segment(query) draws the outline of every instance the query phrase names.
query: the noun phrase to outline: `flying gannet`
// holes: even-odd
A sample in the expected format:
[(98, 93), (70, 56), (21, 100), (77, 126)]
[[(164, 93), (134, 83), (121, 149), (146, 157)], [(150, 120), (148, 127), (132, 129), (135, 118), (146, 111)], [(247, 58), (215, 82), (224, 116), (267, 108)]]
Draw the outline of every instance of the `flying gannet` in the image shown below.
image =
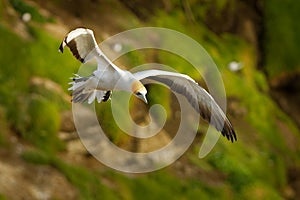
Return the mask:
[(231, 141), (237, 140), (237, 138), (233, 127), (224, 113), (210, 94), (205, 89), (200, 86), (190, 77), (186, 75), (174, 72), (152, 69), (154, 70), (146, 70), (133, 73), (119, 68), (111, 61), (110, 61), (100, 49), (97, 43), (92, 30), (84, 28), (77, 28), (66, 35), (59, 48), (59, 52), (63, 52), (65, 46), (69, 47), (69, 48), (72, 53), (80, 62), (85, 63), (94, 58), (96, 58), (98, 64), (96, 69), (90, 76), (84, 77), (77, 75), (74, 77), (69, 90), (72, 91), (72, 101), (75, 103), (79, 103), (87, 101), (90, 105), (96, 98), (99, 103), (102, 101), (106, 101), (110, 98), (112, 90), (121, 90), (130, 92), (140, 99), (147, 103), (147, 99), (146, 97), (147, 91), (143, 84), (148, 80), (159, 82), (167, 86), (173, 91), (184, 96), (195, 110), (199, 113), (202, 118), (207, 121)]

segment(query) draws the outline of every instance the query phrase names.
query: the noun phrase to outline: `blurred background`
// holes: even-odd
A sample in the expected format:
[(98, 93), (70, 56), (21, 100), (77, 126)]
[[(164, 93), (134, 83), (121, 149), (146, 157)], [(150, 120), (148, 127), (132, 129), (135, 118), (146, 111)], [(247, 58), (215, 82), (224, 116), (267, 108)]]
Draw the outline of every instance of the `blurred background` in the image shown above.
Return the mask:
[[(300, 50), (299, 1), (261, 0), (155, 0), (150, 1), (124, 0), (54, 0), (50, 1), (36, 0), (0, 0), (0, 199), (178, 199), (300, 199), (300, 108)], [(179, 31), (198, 41), (210, 54), (221, 72), (227, 95), (227, 113), (235, 128), (238, 136), (238, 141), (233, 144), (221, 137), (212, 151), (203, 159), (198, 159), (198, 153), (207, 125), (201, 122), (195, 142), (181, 158), (172, 165), (161, 170), (145, 174), (126, 174), (106, 167), (88, 154), (77, 136), (72, 119), (70, 96), (67, 90), (69, 79), (80, 68), (80, 63), (67, 50), (63, 55), (57, 52), (60, 42), (71, 29), (82, 26), (93, 29), (99, 43), (110, 36), (129, 29), (148, 26), (164, 27)], [(117, 145), (125, 149), (137, 152), (148, 152), (163, 146), (169, 142), (176, 132), (176, 101), (167, 89), (157, 86), (149, 86), (149, 102), (163, 104), (168, 112), (168, 123), (161, 134), (146, 140), (139, 140), (122, 133), (113, 121), (109, 102), (97, 105), (99, 120), (111, 140)], [(188, 74), (203, 85), (202, 79), (193, 72), (189, 63), (184, 60), (164, 51), (142, 50), (129, 53), (116, 61), (128, 69), (144, 63), (155, 62), (166, 64), (180, 72)], [(133, 97), (131, 109), (133, 119), (138, 123), (147, 123), (147, 111), (150, 105), (144, 105)], [(154, 95), (153, 90), (160, 91), (161, 96)]]

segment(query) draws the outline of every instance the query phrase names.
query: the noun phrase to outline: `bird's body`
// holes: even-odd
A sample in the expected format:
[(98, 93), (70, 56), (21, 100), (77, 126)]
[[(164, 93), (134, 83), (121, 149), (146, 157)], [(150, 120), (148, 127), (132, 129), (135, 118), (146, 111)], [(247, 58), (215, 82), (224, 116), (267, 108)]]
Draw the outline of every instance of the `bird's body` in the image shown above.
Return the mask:
[(87, 29), (83, 28), (79, 28), (70, 32), (64, 39), (59, 49), (62, 53), (65, 46), (68, 46), (73, 54), (77, 59), (83, 63), (85, 63), (95, 57), (98, 63), (97, 68), (90, 77), (81, 77), (77, 75), (77, 77), (73, 78), (72, 86), (68, 89), (73, 91), (73, 102), (82, 102), (88, 100), (88, 103), (92, 103), (96, 98), (99, 103), (103, 100), (105, 95), (107, 91), (118, 90), (122, 90), (130, 92), (141, 90), (141, 95), (137, 96), (146, 102), (146, 98), (145, 96), (147, 92), (145, 88), (129, 71), (123, 70), (119, 68), (107, 58), (97, 45), (94, 35), (92, 30)]
[(98, 65), (97, 69), (89, 77), (81, 77), (78, 75), (74, 77), (69, 90), (73, 91), (73, 103), (88, 101), (88, 103), (92, 103), (95, 99), (99, 102), (108, 100), (113, 90), (121, 90), (130, 92), (142, 100), (147, 103), (146, 95), (147, 91), (143, 84), (149, 80), (150, 80), (162, 83), (168, 86), (171, 90), (184, 96), (197, 112), (207, 121), (231, 141), (236, 140), (236, 134), (229, 120), (210, 94), (196, 83), (193, 79), (186, 75), (174, 72), (158, 70), (144, 70), (133, 74), (130, 72), (119, 68), (107, 58), (98, 46), (92, 31), (84, 28), (79, 28), (70, 32), (63, 41), (59, 49), (62, 53), (65, 46), (68, 46), (75, 57), (83, 63), (87, 62), (93, 58), (96, 58)]

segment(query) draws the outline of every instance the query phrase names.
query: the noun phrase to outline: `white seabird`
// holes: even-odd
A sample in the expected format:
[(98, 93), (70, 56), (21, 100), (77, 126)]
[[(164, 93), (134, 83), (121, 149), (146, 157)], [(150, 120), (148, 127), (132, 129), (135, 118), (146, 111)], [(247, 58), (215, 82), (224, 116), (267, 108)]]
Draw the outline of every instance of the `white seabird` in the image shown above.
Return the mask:
[(77, 28), (66, 35), (59, 48), (62, 53), (65, 46), (68, 46), (72, 53), (80, 62), (85, 63), (94, 58), (96, 58), (98, 65), (97, 69), (90, 76), (84, 77), (76, 75), (71, 83), (71, 87), (68, 89), (72, 91), (72, 100), (74, 103), (85, 102), (92, 103), (96, 98), (99, 103), (102, 101), (107, 101), (110, 97), (112, 90), (119, 90), (128, 91), (147, 103), (147, 99), (146, 97), (147, 91), (143, 84), (144, 83), (149, 80), (156, 81), (166, 85), (173, 91), (182, 95), (185, 96), (188, 101), (201, 116), (204, 119), (212, 125), (232, 142), (237, 139), (234, 129), (227, 117), (210, 94), (205, 89), (200, 86), (190, 77), (186, 75), (174, 72), (159, 70), (146, 70), (133, 73), (121, 69), (111, 62), (100, 49), (96, 41), (92, 30), (84, 28)]

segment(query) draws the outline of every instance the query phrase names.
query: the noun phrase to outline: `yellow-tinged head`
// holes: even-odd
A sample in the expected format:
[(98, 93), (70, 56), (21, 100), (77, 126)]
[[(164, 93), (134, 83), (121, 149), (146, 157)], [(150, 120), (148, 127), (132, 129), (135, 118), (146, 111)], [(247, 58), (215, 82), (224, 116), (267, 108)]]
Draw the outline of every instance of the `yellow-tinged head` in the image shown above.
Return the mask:
[(147, 92), (147, 91), (143, 84), (139, 81), (135, 80), (132, 84), (132, 87), (131, 88), (134, 95), (145, 102), (146, 104), (147, 102), (146, 96)]

